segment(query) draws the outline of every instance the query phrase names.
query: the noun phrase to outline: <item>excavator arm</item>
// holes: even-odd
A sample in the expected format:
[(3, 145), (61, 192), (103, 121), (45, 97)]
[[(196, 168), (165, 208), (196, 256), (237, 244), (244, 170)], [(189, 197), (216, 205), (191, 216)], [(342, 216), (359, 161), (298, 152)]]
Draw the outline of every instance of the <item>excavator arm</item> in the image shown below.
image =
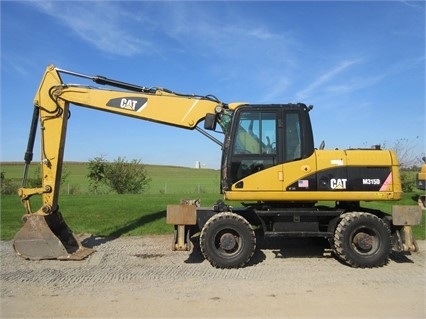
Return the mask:
[[(83, 247), (66, 224), (59, 211), (58, 201), (68, 120), (70, 113), (69, 108), (71, 104), (140, 119), (183, 128), (201, 130), (204, 135), (210, 135), (197, 127), (198, 123), (208, 117), (208, 129), (213, 129), (217, 123), (222, 126), (222, 130), (226, 130), (227, 118), (240, 103), (235, 103), (228, 105), (221, 102), (213, 96), (203, 96), (179, 94), (165, 89), (155, 88), (147, 88), (98, 76), (89, 76), (56, 68), (50, 65), (45, 72), (34, 100), (34, 110), (27, 151), (25, 155), (25, 166), (23, 178), (23, 186), (18, 191), (25, 208), (24, 225), (15, 237), (14, 246), (18, 254), (29, 259), (82, 259), (94, 251)], [(42, 185), (38, 188), (26, 188), (26, 184), (28, 168), (33, 156), (33, 149), (38, 123), (40, 123), (41, 145), (41, 167)], [(62, 83), (61, 74), (65, 74), (76, 77), (89, 79), (98, 84), (110, 86), (114, 89), (101, 89), (88, 86)], [(34, 195), (42, 195), (42, 206), (37, 210), (33, 211), (30, 204), (30, 198)]]

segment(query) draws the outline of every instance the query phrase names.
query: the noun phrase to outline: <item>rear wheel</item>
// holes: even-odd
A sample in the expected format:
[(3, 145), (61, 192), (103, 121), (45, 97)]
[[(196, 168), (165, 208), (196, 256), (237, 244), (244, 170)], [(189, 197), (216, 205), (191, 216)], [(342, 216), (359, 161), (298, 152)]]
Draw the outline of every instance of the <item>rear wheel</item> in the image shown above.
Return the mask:
[(353, 267), (379, 267), (387, 263), (391, 249), (391, 237), (389, 228), (385, 222), (376, 216), (369, 213), (359, 212), (353, 212), (342, 215), (342, 218), (335, 231), (334, 238), (334, 251), (341, 260)]
[(214, 267), (221, 268), (238, 268), (243, 266), (249, 261), (255, 250), (256, 244), (256, 240), (254, 232), (250, 225), (244, 218), (237, 214), (229, 212), (223, 212), (215, 215), (209, 219), (203, 228), (200, 235), (200, 244), (201, 250), (204, 256)]

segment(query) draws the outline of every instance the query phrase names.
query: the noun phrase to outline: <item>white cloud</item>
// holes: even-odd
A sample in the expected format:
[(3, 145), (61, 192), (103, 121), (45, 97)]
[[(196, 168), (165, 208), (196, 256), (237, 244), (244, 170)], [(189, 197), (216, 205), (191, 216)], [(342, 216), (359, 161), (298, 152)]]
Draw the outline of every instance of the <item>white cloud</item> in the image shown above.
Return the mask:
[[(360, 62), (357, 60), (347, 60), (349, 61), (344, 61), (340, 63), (332, 69), (327, 71), (319, 76), (318, 78), (305, 88), (301, 90), (296, 93), (296, 98), (301, 100), (305, 100), (307, 99), (318, 90), (324, 90), (323, 86), (328, 83), (329, 83), (336, 77), (342, 73), (355, 64)], [(349, 89), (346, 86), (345, 90)]]
[(424, 14), (425, 7), (421, 5), (422, 1), (399, 1), (404, 5), (405, 5), (414, 9), (418, 12)]
[[(281, 78), (276, 79), (273, 84), (269, 85), (268, 87), (264, 89), (265, 94), (262, 97), (261, 103), (277, 103), (277, 101), (281, 100), (283, 97), (290, 84), (290, 80), (289, 79), (285, 77), (281, 77)], [(291, 101), (281, 101), (284, 102), (293, 102)]]
[[(32, 6), (55, 19), (62, 25), (69, 29), (81, 39), (104, 52), (124, 56), (132, 56), (140, 54), (163, 54), (167, 51), (185, 53), (196, 56), (203, 56), (207, 58), (216, 58), (221, 57), (241, 59), (247, 56), (252, 57), (254, 53), (259, 57), (265, 53), (258, 49), (262, 47), (274, 48), (282, 55), (287, 51), (287, 47), (294, 46), (293, 39), (289, 34), (275, 33), (261, 22), (256, 23), (249, 18), (238, 21), (232, 20), (235, 13), (231, 10), (226, 18), (225, 11), (212, 12), (206, 9), (206, 5), (190, 4), (183, 2), (132, 2), (126, 3), (106, 1), (30, 1)], [(216, 19), (219, 12), (224, 16), (220, 19)], [(241, 12), (237, 12), (241, 18)]]
[[(361, 89), (371, 87), (377, 84), (383, 80), (389, 77), (393, 77), (410, 70), (416, 68), (423, 66), (424, 68), (424, 57), (419, 57), (421, 58), (416, 58), (403, 60), (391, 65), (380, 73), (376, 74), (370, 69), (370, 71), (363, 70), (364, 74), (361, 76), (350, 76), (346, 78), (344, 83), (340, 82), (336, 83), (332, 83), (324, 87), (323, 91), (327, 93), (337, 94), (341, 94), (348, 93)], [(368, 64), (366, 67), (368, 68)]]
[(136, 22), (136, 18), (134, 18), (114, 2), (88, 2), (80, 1), (76, 2), (60, 1), (36, 1), (30, 3), (36, 8), (46, 14), (56, 19), (58, 22), (71, 30), (82, 39), (104, 52), (125, 56), (130, 56), (148, 51), (152, 48), (152, 44), (148, 41), (144, 40), (138, 35), (128, 31), (128, 23)]

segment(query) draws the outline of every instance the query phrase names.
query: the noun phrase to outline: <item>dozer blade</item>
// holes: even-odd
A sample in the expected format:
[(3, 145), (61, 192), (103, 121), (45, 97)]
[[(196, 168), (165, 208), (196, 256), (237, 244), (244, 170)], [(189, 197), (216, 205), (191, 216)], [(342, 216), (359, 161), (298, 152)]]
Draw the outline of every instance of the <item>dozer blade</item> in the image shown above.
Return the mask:
[(72, 260), (81, 260), (92, 254), (95, 250), (91, 248), (84, 247), (72, 232), (63, 219), (59, 211), (49, 215), (42, 215), (30, 214), (24, 216), (24, 225), (15, 236), (13, 246), (18, 255), (26, 259), (36, 260), (47, 259)]

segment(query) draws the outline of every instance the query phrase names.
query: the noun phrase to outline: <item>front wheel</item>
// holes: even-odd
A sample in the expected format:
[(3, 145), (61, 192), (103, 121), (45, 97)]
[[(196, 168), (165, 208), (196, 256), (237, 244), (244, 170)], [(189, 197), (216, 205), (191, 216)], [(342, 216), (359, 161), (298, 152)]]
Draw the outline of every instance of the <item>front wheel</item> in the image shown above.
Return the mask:
[(256, 240), (254, 232), (249, 223), (244, 218), (237, 214), (229, 212), (223, 212), (215, 215), (209, 219), (203, 228), (200, 235), (200, 244), (201, 250), (204, 256), (214, 267), (221, 268), (236, 268), (243, 267), (249, 261), (255, 250), (256, 244)]
[(334, 251), (341, 260), (353, 267), (369, 268), (382, 266), (388, 262), (389, 255), (391, 251), (391, 236), (389, 227), (383, 220), (372, 214), (361, 212), (354, 212), (344, 214), (335, 231), (334, 238)]

